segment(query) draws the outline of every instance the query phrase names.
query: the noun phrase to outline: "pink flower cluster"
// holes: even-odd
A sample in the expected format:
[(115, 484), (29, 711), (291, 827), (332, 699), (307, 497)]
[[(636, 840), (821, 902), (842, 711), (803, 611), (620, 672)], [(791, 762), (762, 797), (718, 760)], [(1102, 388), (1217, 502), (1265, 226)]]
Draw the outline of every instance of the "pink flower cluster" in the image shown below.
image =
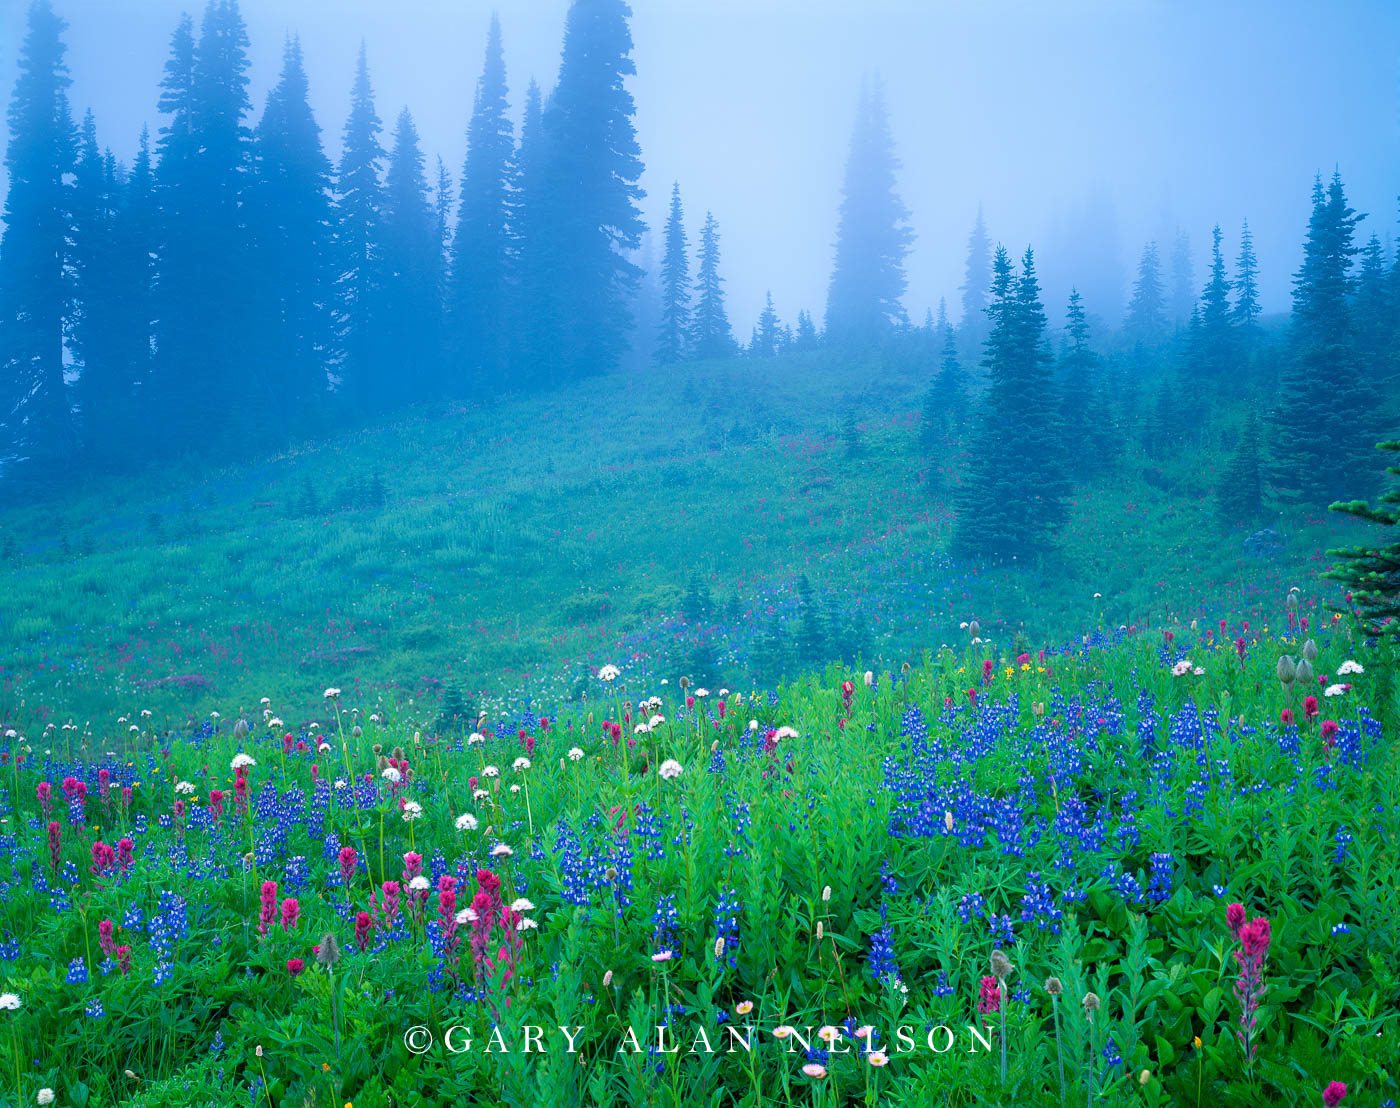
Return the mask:
[(1234, 987), (1235, 995), (1240, 1004), (1240, 1029), (1237, 1033), (1248, 1062), (1252, 1063), (1256, 1049), (1257, 1012), (1267, 987), (1263, 977), (1264, 965), (1271, 939), (1270, 922), (1262, 916), (1247, 920), (1244, 905), (1232, 902), (1227, 908), (1227, 923), (1241, 946), (1233, 954), (1240, 971)]

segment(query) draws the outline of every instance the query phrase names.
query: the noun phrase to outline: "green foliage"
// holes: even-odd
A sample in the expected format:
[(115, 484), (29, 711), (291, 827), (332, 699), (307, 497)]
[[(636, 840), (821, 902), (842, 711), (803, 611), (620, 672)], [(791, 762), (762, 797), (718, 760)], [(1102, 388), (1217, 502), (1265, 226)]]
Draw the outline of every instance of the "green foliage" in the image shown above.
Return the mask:
[[(1350, 594), (1350, 608), (1363, 620), (1368, 633), (1400, 634), (1400, 536), (1391, 530), (1393, 541), (1387, 544), (1370, 544), (1328, 551), (1340, 563), (1326, 574), (1344, 585)], [(1375, 506), (1360, 500), (1334, 503), (1331, 510), (1389, 529), (1400, 527), (1400, 487), (1392, 485), (1379, 498)], [(1391, 440), (1377, 444), (1378, 449), (1390, 455), (1400, 454), (1400, 440)], [(1400, 478), (1400, 464), (1388, 466), (1386, 473)]]

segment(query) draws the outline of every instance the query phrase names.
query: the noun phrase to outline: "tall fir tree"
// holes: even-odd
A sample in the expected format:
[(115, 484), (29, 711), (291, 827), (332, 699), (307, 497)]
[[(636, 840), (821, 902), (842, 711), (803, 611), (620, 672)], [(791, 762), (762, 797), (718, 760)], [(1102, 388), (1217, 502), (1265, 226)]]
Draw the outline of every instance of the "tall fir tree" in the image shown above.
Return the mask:
[(368, 69), (366, 47), (361, 42), (351, 94), (351, 109), (343, 132), (342, 153), (337, 172), (336, 301), (339, 389), (349, 406), (369, 414), (390, 403), (392, 369), (383, 364), (384, 352), (382, 342), (384, 273), (382, 232), (383, 192), (380, 170), (386, 155), (380, 139), (382, 124), (376, 110)]
[(327, 370), (333, 344), (332, 302), (334, 287), (333, 228), (331, 218), (331, 165), (322, 148), (320, 128), (310, 108), (308, 83), (299, 39), (286, 42), (280, 79), (269, 93), (264, 112), (254, 133), (255, 186), (252, 192), (252, 218), (258, 269), (259, 351), (248, 367), (247, 379), (258, 394), (258, 409), (282, 431), (294, 423), (315, 427), (328, 386)]
[(723, 280), (719, 272), (719, 240), (718, 225), (712, 213), (707, 212), (700, 239), (699, 260), (696, 285), (697, 301), (693, 318), (690, 345), (691, 357), (698, 359), (720, 359), (732, 356), (735, 352), (735, 343), (725, 307)]
[(947, 433), (959, 428), (966, 422), (971, 407), (969, 374), (962, 364), (958, 354), (956, 334), (947, 317), (944, 303), (940, 301), (939, 319), (935, 326), (935, 333), (941, 340), (941, 353), (938, 368), (933, 379), (926, 422), (930, 429)]
[(70, 214), (69, 190), (64, 177), (73, 167), (76, 137), (66, 92), (69, 85), (62, 35), (67, 24), (55, 14), (48, 0), (37, 0), (29, 7), (27, 31), (19, 53), (19, 72), (8, 112), (9, 140), (6, 157), (9, 185), (4, 211), (6, 231), (0, 246), (0, 455), (30, 459), (34, 476), (43, 481), (59, 473), (72, 455), (74, 441), (70, 404), (64, 378), (64, 308), (68, 294), (65, 271)]
[(685, 359), (691, 321), (689, 260), (682, 202), (678, 182), (674, 182), (665, 232), (664, 252), (661, 271), (661, 290), (660, 322), (654, 357), (658, 365), (672, 365)]
[(155, 364), (152, 387), (154, 408), (167, 440), (176, 450), (206, 449), (211, 442), (236, 443), (264, 398), (245, 389), (245, 378), (254, 355), (254, 250), (248, 223), (252, 146), (245, 118), (248, 111), (248, 37), (236, 0), (210, 0), (204, 11), (197, 44), (187, 20), (176, 31), (162, 86), (160, 110), (172, 117), (163, 130), (158, 183), (161, 224)]
[(828, 290), (825, 330), (829, 341), (848, 344), (867, 344), (878, 341), (909, 322), (902, 301), (906, 286), (904, 261), (914, 234), (908, 225), (909, 215), (897, 193), (895, 177), (900, 165), (894, 149), (882, 83), (877, 79), (862, 88), (846, 164), (835, 249), (835, 263)]
[(419, 403), (440, 397), (444, 389), (442, 358), (443, 323), (441, 295), (442, 281), (442, 256), (439, 217), (430, 198), (419, 134), (406, 107), (396, 120), (385, 186), (381, 231), (382, 249), (382, 341), (387, 355), (400, 370), (399, 392), (389, 403)]
[(477, 84), (467, 139), (468, 148), (459, 189), (459, 209), (450, 265), (448, 311), (450, 329), (452, 391), (460, 395), (501, 392), (506, 386), (509, 343), (507, 315), (511, 280), (510, 204), (515, 132), (507, 114), (507, 85), (500, 24), (494, 14), (489, 27), (483, 72)]
[(1226, 274), (1226, 266), (1221, 248), (1222, 230), (1217, 224), (1212, 231), (1212, 249), (1210, 275), (1201, 295), (1199, 322), (1200, 329), (1197, 367), (1209, 389), (1228, 387), (1234, 392), (1238, 385), (1237, 347), (1234, 320), (1230, 298), (1231, 283)]
[(1374, 381), (1388, 377), (1393, 373), (1396, 355), (1393, 342), (1397, 312), (1384, 251), (1378, 235), (1372, 234), (1360, 252), (1360, 262), (1352, 308), (1355, 324), (1355, 345), (1361, 371)]
[(130, 444), (137, 416), (136, 393), (148, 370), (150, 313), (149, 302), (150, 274), (135, 251), (150, 244), (136, 239), (137, 206), (149, 200), (150, 159), (143, 140), (138, 174), (130, 181), (110, 153), (100, 153), (91, 111), (83, 123), (74, 175), (71, 239), (72, 301), (67, 322), (73, 363), (79, 368), (76, 393), (80, 435), (88, 462), (99, 469), (120, 469), (131, 455)]
[(976, 220), (968, 239), (964, 281), (960, 287), (962, 311), (960, 326), (979, 342), (985, 336), (988, 322), (986, 314), (992, 279), (992, 245), (986, 229), (982, 205), (979, 203)]
[(1233, 315), (1242, 337), (1247, 344), (1253, 344), (1261, 311), (1258, 287), (1258, 265), (1251, 232), (1247, 220), (1242, 223), (1239, 252), (1237, 256), (1233, 284), (1235, 295)]
[(771, 357), (778, 353), (781, 333), (781, 326), (773, 304), (771, 290), (765, 292), (765, 304), (757, 323), (755, 333), (755, 343), (749, 352), (758, 356)]
[(539, 309), (549, 373), (554, 381), (572, 380), (617, 366), (628, 348), (632, 320), (629, 305), (641, 273), (626, 255), (639, 246), (643, 226), (637, 203), (645, 196), (638, 183), (643, 167), (633, 122), (635, 107), (624, 80), (635, 73), (629, 24), (631, 10), (625, 0), (574, 0), (568, 11), (558, 82), (544, 109), (546, 174), (533, 233), (543, 235), (554, 262), (550, 274), (550, 294)]
[(1128, 305), (1124, 331), (1136, 341), (1149, 342), (1159, 338), (1164, 328), (1164, 300), (1159, 257), (1156, 242), (1148, 242), (1141, 256), (1131, 298)]
[(1091, 344), (1090, 328), (1081, 295), (1072, 288), (1067, 307), (1063, 347), (1059, 367), (1060, 389), (1062, 401), (1061, 418), (1073, 475), (1080, 480), (1091, 478), (1106, 469), (1116, 455), (1117, 436), (1111, 422), (1100, 372), (1101, 361)]
[(559, 305), (554, 302), (553, 257), (549, 236), (548, 199), (548, 155), (541, 92), (533, 79), (526, 89), (519, 141), (514, 157), (513, 197), (510, 226), (514, 277), (509, 315), (510, 337), (510, 362), (513, 380), (526, 387), (544, 380), (551, 321), (558, 319)]
[(1294, 278), (1291, 348), (1281, 378), (1269, 436), (1275, 485), (1286, 498), (1319, 508), (1362, 487), (1374, 476), (1375, 457), (1372, 449), (1381, 405), (1376, 385), (1358, 355), (1352, 298), (1355, 282), (1352, 274), (1356, 226), (1363, 217), (1348, 205), (1339, 173), (1325, 186), (1317, 179), (1302, 263)]
[(1170, 275), (1171, 283), (1167, 313), (1169, 321), (1174, 328), (1180, 328), (1186, 324), (1196, 303), (1194, 264), (1189, 233), (1179, 229), (1176, 234), (1170, 259)]
[(959, 495), (953, 538), (954, 549), (965, 555), (993, 558), (1042, 554), (1053, 545), (1053, 537), (1067, 517), (1067, 497), (1070, 490), (1059, 411), (1061, 406), (1050, 367), (1053, 361), (1046, 338), (1046, 318), (1041, 304), (1032, 251), (1027, 249), (1018, 275), (1004, 248), (998, 248), (993, 265), (992, 299), (987, 309), (991, 325), (983, 363), (988, 372), (988, 386), (980, 401), (977, 430), (967, 477)]

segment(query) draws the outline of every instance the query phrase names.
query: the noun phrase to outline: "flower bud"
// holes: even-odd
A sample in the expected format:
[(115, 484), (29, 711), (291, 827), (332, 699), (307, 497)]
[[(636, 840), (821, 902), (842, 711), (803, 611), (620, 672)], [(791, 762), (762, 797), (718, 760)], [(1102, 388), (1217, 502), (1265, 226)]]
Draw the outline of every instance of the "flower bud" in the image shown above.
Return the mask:
[(1293, 684), (1296, 678), (1296, 669), (1293, 659), (1287, 655), (1282, 655), (1279, 659), (1276, 669), (1278, 680), (1285, 689)]

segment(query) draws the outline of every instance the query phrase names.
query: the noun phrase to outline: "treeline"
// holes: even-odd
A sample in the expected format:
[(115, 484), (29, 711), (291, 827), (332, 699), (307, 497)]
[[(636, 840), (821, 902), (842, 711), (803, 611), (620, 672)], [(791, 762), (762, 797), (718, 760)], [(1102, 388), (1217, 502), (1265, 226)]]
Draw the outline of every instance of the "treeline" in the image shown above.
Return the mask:
[(199, 28), (185, 16), (173, 33), (157, 106), (163, 122), (154, 141), (144, 132), (130, 167), (101, 147), (92, 113), (75, 125), (68, 103), (63, 22), (46, 0), (32, 4), (9, 116), (9, 188), (0, 257), (0, 459), (41, 461), (51, 473), (84, 463), (101, 469), (178, 453), (259, 449), (337, 421), (374, 419), (403, 405), (551, 385), (615, 366), (629, 342), (638, 269), (629, 259), (644, 233), (638, 207), (642, 166), (625, 79), (633, 70), (628, 6), (621, 0), (578, 0), (569, 8), (557, 85), (547, 96), (530, 84), (518, 137), (510, 120), (502, 35), (493, 19), (467, 130), (468, 153), (459, 175), (428, 164), (407, 109), (386, 129), (376, 106), (366, 51), (360, 50), (338, 166), (328, 160), (311, 106), (300, 43), (287, 41), (279, 79), (255, 121), (248, 95), (248, 38), (236, 0), (210, 0)]
[[(1258, 266), (1246, 224), (1232, 271), (1224, 257), (1220, 227), (1214, 228), (1208, 277), (1189, 306), (1185, 326), (1173, 326), (1155, 244), (1145, 247), (1111, 368), (1093, 346), (1079, 294), (1070, 295), (1058, 352), (1052, 346), (1031, 250), (1015, 265), (1002, 247), (993, 254), (981, 363), (987, 380), (972, 410), (951, 327), (941, 322), (944, 356), (932, 384), (925, 422), (927, 437), (968, 413), (965, 426), (942, 438), (966, 447), (957, 487), (954, 547), (962, 553), (993, 557), (1041, 553), (1055, 544), (1075, 484), (1110, 473), (1133, 437), (1152, 461), (1199, 457), (1201, 447), (1229, 439), (1235, 444), (1214, 485), (1215, 514), (1227, 526), (1256, 524), (1270, 507), (1318, 508), (1374, 489), (1379, 467), (1374, 445), (1394, 419), (1400, 334), (1400, 257), (1389, 258), (1377, 234), (1359, 246), (1356, 227), (1364, 217), (1349, 206), (1341, 176), (1315, 182), (1301, 265), (1293, 277), (1293, 316), (1272, 342), (1259, 325)], [(970, 259), (981, 253), (976, 231)]]

